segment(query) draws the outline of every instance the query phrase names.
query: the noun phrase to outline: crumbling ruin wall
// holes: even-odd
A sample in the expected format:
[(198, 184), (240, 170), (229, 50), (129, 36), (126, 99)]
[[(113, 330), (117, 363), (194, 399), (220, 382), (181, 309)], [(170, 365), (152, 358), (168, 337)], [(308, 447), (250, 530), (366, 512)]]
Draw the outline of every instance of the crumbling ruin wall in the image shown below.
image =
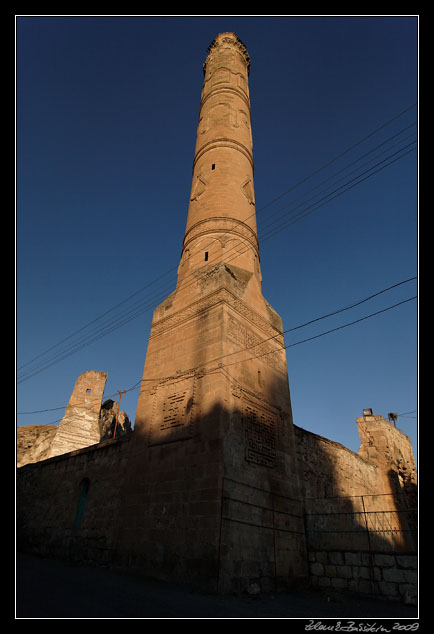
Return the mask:
[(341, 444), (306, 430), (294, 425), (296, 436), (297, 455), (300, 478), (303, 488), (305, 499), (330, 499), (365, 494), (383, 493), (387, 482), (378, 466), (361, 457)]
[(417, 583), (416, 468), (409, 438), (380, 416), (365, 416), (357, 420), (362, 444), (358, 455), (340, 444), (295, 426), (298, 465), (304, 499), (305, 525), (311, 585), (332, 591), (348, 590), (360, 594), (380, 596), (413, 604), (417, 599)]
[(386, 475), (391, 492), (397, 497), (405, 499), (408, 507), (416, 508), (417, 500), (417, 471), (410, 439), (407, 435), (381, 416), (372, 414), (370, 410), (364, 416), (356, 419), (360, 438), (362, 443), (359, 449), (359, 455), (378, 467)]
[(79, 376), (75, 385), (74, 390), (59, 426), (51, 425), (35, 425), (21, 426), (17, 428), (17, 467), (41, 461), (54, 456), (97, 444), (105, 440), (114, 438), (116, 429), (116, 437), (122, 436), (132, 431), (130, 420), (125, 411), (119, 411), (119, 403), (108, 398), (101, 404), (107, 374), (102, 372), (88, 371)]
[(59, 425), (51, 446), (50, 456), (59, 455), (100, 442), (99, 416), (102, 398), (108, 373), (93, 371), (82, 373), (78, 378), (63, 417)]
[(29, 463), (34, 463), (48, 458), (50, 454), (52, 442), (55, 436), (58, 427), (54, 425), (26, 425), (17, 428), (16, 445), (17, 468)]

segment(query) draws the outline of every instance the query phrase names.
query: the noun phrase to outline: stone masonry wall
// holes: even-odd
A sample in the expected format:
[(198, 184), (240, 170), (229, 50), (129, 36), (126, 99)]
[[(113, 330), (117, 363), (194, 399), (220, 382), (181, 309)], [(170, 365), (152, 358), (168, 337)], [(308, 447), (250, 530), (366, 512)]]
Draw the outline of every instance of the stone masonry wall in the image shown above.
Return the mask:
[[(120, 519), (119, 512), (126, 467), (129, 455), (129, 441), (132, 434), (115, 440), (109, 440), (88, 448), (78, 450), (21, 467), (17, 475), (17, 543), (20, 550), (34, 553), (41, 556), (103, 564), (109, 564), (116, 544)], [(88, 484), (88, 491), (79, 525), (76, 519), (85, 480)]]
[[(409, 530), (412, 509), (408, 508), (408, 496), (404, 490), (397, 490), (390, 475), (391, 457), (384, 467), (379, 460), (371, 462), (337, 443), (295, 426), (297, 455), (304, 496), (306, 537), (308, 553), (310, 580), (312, 586), (336, 592), (346, 591), (404, 601), (413, 605), (417, 599), (417, 560), (414, 530)], [(399, 438), (399, 431), (393, 428), (389, 431), (384, 420), (383, 433), (390, 431), (393, 438)], [(376, 448), (371, 444), (371, 453)], [(403, 445), (399, 443), (400, 453)]]
[(294, 425), (300, 478), (303, 488), (305, 499), (332, 499), (332, 498), (384, 493), (390, 492), (382, 472), (378, 466), (361, 457), (341, 444), (330, 440)]
[(312, 586), (333, 592), (349, 591), (358, 594), (402, 601), (408, 604), (416, 604), (418, 575), (417, 555), (399, 554), (367, 553), (342, 551), (309, 551), (310, 578)]

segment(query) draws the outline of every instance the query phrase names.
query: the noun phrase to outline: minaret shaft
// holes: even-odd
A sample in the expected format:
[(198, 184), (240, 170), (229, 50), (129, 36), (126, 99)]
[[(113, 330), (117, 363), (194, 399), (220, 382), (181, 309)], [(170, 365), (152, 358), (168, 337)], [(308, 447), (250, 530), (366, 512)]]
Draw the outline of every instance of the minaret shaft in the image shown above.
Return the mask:
[(248, 78), (250, 61), (246, 48), (234, 34), (225, 33), (218, 36), (209, 48), (209, 54), (204, 65), (204, 79), (193, 168), (192, 184), (185, 236), (178, 275), (180, 283), (195, 269), (221, 262), (231, 263), (255, 274), (260, 281), (259, 254), (256, 226), (253, 175), (253, 156)]

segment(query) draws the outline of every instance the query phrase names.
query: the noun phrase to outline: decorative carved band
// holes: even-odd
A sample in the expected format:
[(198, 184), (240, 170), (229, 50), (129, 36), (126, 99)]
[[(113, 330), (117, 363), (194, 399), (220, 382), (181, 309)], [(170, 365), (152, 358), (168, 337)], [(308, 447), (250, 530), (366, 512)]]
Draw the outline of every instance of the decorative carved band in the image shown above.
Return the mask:
[(208, 48), (209, 55), (203, 65), (204, 74), (206, 71), (206, 66), (208, 61), (213, 54), (218, 48), (222, 44), (229, 44), (233, 45), (234, 49), (238, 52), (243, 59), (246, 65), (248, 75), (250, 71), (250, 57), (247, 50), (246, 46), (242, 42), (236, 35), (231, 33), (227, 33), (222, 37), (218, 37), (214, 39), (211, 43)]
[(218, 94), (227, 93), (232, 93), (241, 98), (243, 102), (246, 106), (249, 112), (249, 116), (251, 116), (250, 103), (249, 97), (238, 88), (232, 86), (226, 85), (221, 85), (223, 86), (212, 87), (207, 91), (204, 92), (202, 99), (200, 110), (201, 112), (204, 107), (208, 99)]
[(212, 149), (221, 147), (225, 147), (236, 150), (242, 153), (249, 161), (253, 170), (254, 166), (253, 157), (251, 151), (243, 144), (233, 139), (223, 137), (215, 139), (206, 143), (197, 150), (193, 163), (193, 170), (197, 162), (205, 153)]
[(249, 356), (256, 357), (268, 365), (273, 369), (285, 374), (286, 372), (286, 364), (283, 356), (281, 347), (277, 347), (269, 341), (264, 341), (254, 333), (252, 329), (247, 327), (237, 319), (230, 315), (227, 332), (229, 340), (241, 346), (241, 351), (246, 350)]
[(211, 233), (221, 232), (229, 234), (236, 234), (250, 242), (259, 257), (259, 248), (258, 239), (255, 231), (245, 223), (237, 219), (228, 217), (214, 217), (199, 221), (187, 230), (184, 240), (183, 249), (194, 239), (204, 234)]
[(267, 337), (273, 337), (283, 347), (283, 333), (278, 329), (273, 326), (264, 318), (253, 310), (246, 304), (225, 288), (221, 288), (206, 297), (201, 299), (171, 315), (163, 318), (153, 323), (151, 329), (150, 338), (158, 336), (205, 311), (221, 303), (225, 303), (254, 325), (264, 332)]

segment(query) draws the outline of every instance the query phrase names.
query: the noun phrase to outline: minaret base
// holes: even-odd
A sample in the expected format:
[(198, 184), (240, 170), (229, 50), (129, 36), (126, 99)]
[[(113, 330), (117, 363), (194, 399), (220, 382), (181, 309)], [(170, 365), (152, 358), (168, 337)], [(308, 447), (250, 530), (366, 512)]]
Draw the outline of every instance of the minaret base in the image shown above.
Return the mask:
[(265, 301), (254, 310), (243, 299), (256, 291), (248, 288), (256, 280), (230, 266), (220, 265), (204, 272), (195, 284), (195, 302), (186, 302), (182, 291), (176, 291), (155, 311), (135, 423), (134, 448), (129, 468), (131, 474), (123, 496), (125, 524), (120, 533), (118, 551), (128, 553), (126, 565), (166, 579), (176, 580), (214, 592), (243, 592), (255, 583), (263, 592), (287, 588), (308, 575), (302, 506), (299, 490), (287, 373), (278, 316)]

